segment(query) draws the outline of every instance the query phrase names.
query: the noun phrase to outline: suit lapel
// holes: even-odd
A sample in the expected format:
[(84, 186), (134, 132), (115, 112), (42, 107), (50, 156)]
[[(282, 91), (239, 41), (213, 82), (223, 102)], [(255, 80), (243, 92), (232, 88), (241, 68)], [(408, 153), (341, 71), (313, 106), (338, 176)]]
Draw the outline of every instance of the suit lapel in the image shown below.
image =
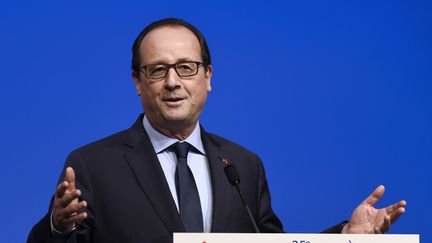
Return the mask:
[(211, 232), (224, 232), (227, 221), (230, 208), (231, 185), (229, 183), (224, 172), (224, 166), (222, 161), (221, 163), (221, 158), (225, 158), (220, 150), (220, 145), (217, 141), (213, 140), (207, 135), (202, 127), (201, 127), (203, 144), (207, 154), (211, 177), (213, 198), (213, 204), (212, 223)]
[(124, 155), (140, 186), (150, 201), (170, 233), (175, 232), (183, 232), (184, 229), (176, 207), (167, 183), (164, 174), (149, 138), (142, 125), (142, 116), (141, 116), (128, 131), (129, 132), (128, 137), (124, 143), (128, 147)]
[[(169, 233), (176, 232), (184, 232), (184, 228), (179, 215), (158, 159), (150, 140), (142, 125), (143, 114), (142, 114), (128, 131), (128, 136), (124, 143), (126, 147), (124, 155), (137, 181), (165, 225)], [(201, 136), (208, 158), (212, 185), (213, 203), (212, 223), (211, 232), (224, 232), (227, 221), (230, 208), (231, 186), (226, 178), (224, 171), (224, 166), (220, 158), (226, 158), (220, 149), (221, 145), (216, 141), (208, 136), (201, 126)]]

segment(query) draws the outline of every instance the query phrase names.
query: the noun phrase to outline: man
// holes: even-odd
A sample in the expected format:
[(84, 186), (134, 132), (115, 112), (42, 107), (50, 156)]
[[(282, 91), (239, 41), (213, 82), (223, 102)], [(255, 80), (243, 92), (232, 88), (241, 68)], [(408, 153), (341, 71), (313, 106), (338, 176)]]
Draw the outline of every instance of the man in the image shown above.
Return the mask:
[[(164, 19), (148, 25), (140, 34), (133, 45), (132, 74), (137, 93), (141, 98), (144, 114), (128, 129), (73, 151), (69, 156), (48, 213), (31, 231), (27, 242), (172, 242), (172, 233), (185, 231), (202, 232), (255, 232), (238, 195), (225, 176), (224, 169), (227, 164), (235, 164), (242, 179), (242, 188), (260, 232), (284, 232), (281, 223), (271, 209), (270, 196), (262, 164), (258, 156), (242, 147), (218, 136), (205, 132), (198, 121), (211, 87), (212, 68), (210, 55), (205, 39), (195, 27), (179, 19)], [(374, 209), (374, 205), (385, 191), (381, 185), (353, 212), (351, 220), (331, 228), (325, 232), (366, 233), (383, 233), (404, 212), (405, 200), (383, 209)]]

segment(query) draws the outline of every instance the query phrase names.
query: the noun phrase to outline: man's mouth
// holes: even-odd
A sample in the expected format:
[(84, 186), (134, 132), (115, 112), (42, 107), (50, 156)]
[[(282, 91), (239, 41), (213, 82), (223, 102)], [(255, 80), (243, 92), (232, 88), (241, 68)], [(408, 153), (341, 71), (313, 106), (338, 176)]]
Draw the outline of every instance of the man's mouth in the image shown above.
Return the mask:
[(173, 102), (177, 101), (185, 99), (186, 98), (178, 97), (168, 97), (170, 98), (165, 98), (162, 100), (167, 101), (175, 101)]
[(167, 98), (163, 98), (162, 101), (168, 106), (174, 107), (179, 106), (183, 103), (186, 98), (178, 97), (169, 97)]

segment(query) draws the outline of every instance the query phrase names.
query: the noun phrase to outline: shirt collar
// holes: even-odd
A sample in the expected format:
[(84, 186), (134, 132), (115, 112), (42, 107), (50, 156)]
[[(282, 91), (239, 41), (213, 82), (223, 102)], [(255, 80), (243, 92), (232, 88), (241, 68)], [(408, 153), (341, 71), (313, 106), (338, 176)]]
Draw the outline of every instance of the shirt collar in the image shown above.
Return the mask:
[[(145, 114), (143, 120), (143, 125), (157, 154), (163, 151), (169, 147), (173, 144), (180, 141), (179, 139), (169, 137), (161, 133), (152, 127)], [(190, 144), (203, 155), (206, 155), (203, 145), (201, 137), (201, 133), (199, 123), (198, 121), (197, 124), (193, 131), (184, 141)]]

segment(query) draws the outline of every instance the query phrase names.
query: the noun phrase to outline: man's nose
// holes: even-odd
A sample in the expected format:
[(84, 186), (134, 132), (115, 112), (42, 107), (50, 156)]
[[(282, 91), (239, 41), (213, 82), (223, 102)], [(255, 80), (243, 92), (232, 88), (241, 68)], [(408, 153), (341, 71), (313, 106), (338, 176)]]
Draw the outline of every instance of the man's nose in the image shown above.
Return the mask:
[(181, 86), (181, 82), (180, 78), (177, 73), (174, 67), (170, 67), (167, 72), (167, 74), (165, 78), (165, 88), (169, 89), (167, 90), (172, 90), (177, 88)]

